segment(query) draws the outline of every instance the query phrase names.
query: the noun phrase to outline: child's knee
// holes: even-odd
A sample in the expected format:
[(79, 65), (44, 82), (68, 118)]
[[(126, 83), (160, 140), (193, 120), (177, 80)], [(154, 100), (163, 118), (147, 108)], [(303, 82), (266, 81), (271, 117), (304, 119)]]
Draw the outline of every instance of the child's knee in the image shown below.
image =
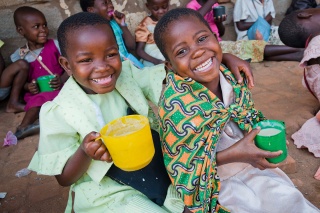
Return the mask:
[(15, 62), (13, 63), (16, 63), (20, 70), (29, 70), (29, 64), (26, 60), (22, 59), (20, 59)]

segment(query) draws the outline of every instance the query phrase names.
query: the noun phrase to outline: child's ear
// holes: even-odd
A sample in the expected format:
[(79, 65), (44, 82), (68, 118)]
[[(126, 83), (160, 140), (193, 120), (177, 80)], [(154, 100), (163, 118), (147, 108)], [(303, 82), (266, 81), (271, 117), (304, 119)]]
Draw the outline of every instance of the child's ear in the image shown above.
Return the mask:
[(299, 13), (298, 12), (297, 17), (300, 19), (308, 19), (313, 16), (311, 15), (313, 14), (311, 14), (307, 12), (304, 11)]
[(93, 7), (88, 7), (87, 10), (88, 12), (93, 13), (95, 12)]
[(165, 67), (166, 71), (172, 70), (173, 71), (171, 63), (169, 61), (165, 61), (164, 65), (165, 63)]
[(22, 26), (18, 26), (17, 25), (16, 30), (20, 35), (24, 36), (24, 34)]
[(72, 71), (70, 67), (70, 65), (67, 58), (63, 56), (60, 56), (59, 59), (59, 63), (62, 67), (67, 73), (69, 76), (72, 76)]

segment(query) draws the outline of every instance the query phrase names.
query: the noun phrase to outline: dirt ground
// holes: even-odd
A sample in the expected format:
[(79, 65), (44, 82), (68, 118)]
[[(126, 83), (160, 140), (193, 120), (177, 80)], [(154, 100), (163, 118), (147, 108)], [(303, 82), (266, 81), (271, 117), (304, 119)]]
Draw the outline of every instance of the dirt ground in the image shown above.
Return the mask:
[[(319, 104), (307, 90), (301, 86), (302, 71), (298, 66), (298, 62), (264, 62), (252, 64), (253, 71), (255, 79), (255, 88), (252, 90), (257, 109), (261, 109), (267, 118), (272, 119), (284, 120), (287, 128), (287, 138), (289, 141), (289, 155), (295, 160), (296, 172), (288, 174), (297, 187), (311, 203), (320, 208), (320, 181), (312, 178), (320, 164), (320, 159), (315, 157), (306, 150), (297, 149), (292, 140), (291, 135), (300, 128), (305, 121), (313, 116), (319, 109)], [(30, 160), (36, 149), (39, 137), (37, 135), (20, 140), (16, 146), (2, 147), (3, 139), (9, 129), (13, 132), (21, 120), (24, 114), (5, 113), (5, 102), (0, 102), (0, 192), (7, 192), (6, 198), (0, 200), (0, 212), (63, 212), (67, 202), (68, 192), (68, 188), (60, 187), (53, 177), (41, 176), (33, 172), (27, 176), (19, 178), (15, 176), (16, 172), (27, 167)]]

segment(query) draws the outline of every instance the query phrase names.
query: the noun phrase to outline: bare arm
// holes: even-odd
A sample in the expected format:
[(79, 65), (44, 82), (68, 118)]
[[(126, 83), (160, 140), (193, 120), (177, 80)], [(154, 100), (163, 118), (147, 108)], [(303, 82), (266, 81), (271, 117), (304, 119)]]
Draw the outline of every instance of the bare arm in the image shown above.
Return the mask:
[(272, 19), (271, 12), (269, 12), (269, 13), (265, 18), (265, 19), (271, 26), (272, 22), (273, 18)]
[(114, 12), (113, 16), (115, 20), (119, 25), (121, 28), (123, 32), (123, 34), (122, 36), (126, 46), (130, 52), (134, 51), (135, 49), (135, 40), (131, 33), (130, 32), (125, 22), (125, 15), (122, 13), (118, 11), (114, 11)]
[(243, 31), (245, 31), (249, 29), (255, 22), (245, 22), (245, 20), (241, 20), (238, 22), (236, 22), (236, 27), (237, 25), (238, 30)]
[(156, 65), (164, 62), (160, 60), (151, 56), (144, 51), (144, 48), (146, 44), (145, 42), (137, 42), (137, 47), (136, 51), (138, 55), (139, 56), (143, 59), (152, 63)]
[(95, 132), (91, 132), (86, 136), (74, 155), (70, 157), (65, 166), (63, 170), (62, 174), (55, 176), (59, 184), (63, 186), (69, 186), (76, 182), (87, 170), (90, 164), (92, 159), (110, 162), (112, 161), (110, 155), (102, 141), (100, 140), (94, 141), (100, 134)]
[(249, 88), (253, 88), (254, 86), (254, 80), (251, 68), (249, 63), (231, 54), (227, 53), (223, 53), (222, 63), (226, 65), (234, 75), (238, 81), (238, 83), (242, 83), (243, 79), (240, 73), (240, 72), (244, 72), (248, 81), (248, 86)]
[(209, 0), (197, 11), (203, 16), (204, 16), (211, 10), (213, 5), (219, 1), (215, 0)]

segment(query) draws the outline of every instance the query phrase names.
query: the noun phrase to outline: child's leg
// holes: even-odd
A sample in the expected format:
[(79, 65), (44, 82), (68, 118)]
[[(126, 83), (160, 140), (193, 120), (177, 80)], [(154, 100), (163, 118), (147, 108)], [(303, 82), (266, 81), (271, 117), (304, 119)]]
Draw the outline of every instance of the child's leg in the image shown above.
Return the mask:
[(8, 112), (20, 112), (24, 111), (24, 104), (20, 103), (19, 100), (20, 94), (26, 81), (28, 76), (29, 66), (27, 61), (21, 59), (13, 63), (6, 68), (3, 72), (1, 78), (0, 84), (0, 88), (4, 88), (11, 87), (11, 91), (9, 99), (6, 110)]
[(40, 107), (32, 107), (26, 112), (24, 117), (21, 123), (17, 128), (15, 135), (18, 139), (21, 139), (27, 137), (27, 136), (35, 134), (39, 132), (39, 125), (34, 123), (39, 117)]
[(282, 45), (266, 45), (265, 47), (264, 54), (264, 58), (265, 60), (274, 61), (298, 61), (300, 62), (302, 60), (304, 48), (294, 48)]

